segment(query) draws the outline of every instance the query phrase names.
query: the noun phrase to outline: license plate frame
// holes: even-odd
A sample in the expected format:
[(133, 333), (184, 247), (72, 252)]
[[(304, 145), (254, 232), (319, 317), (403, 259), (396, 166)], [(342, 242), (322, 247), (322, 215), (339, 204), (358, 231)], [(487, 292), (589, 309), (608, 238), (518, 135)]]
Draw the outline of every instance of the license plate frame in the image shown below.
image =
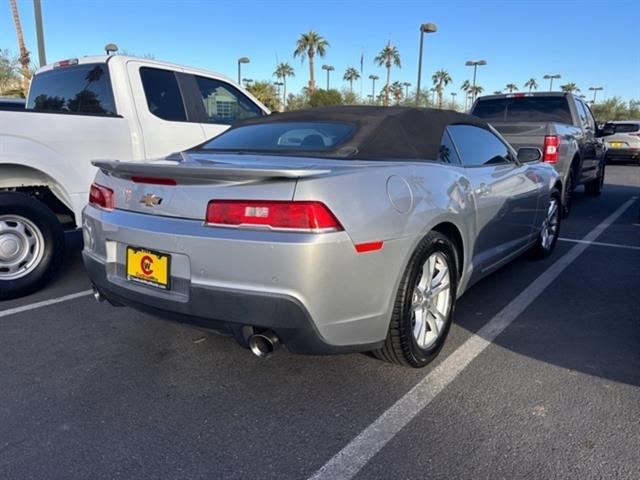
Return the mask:
[(130, 246), (126, 246), (126, 257), (125, 270), (127, 280), (132, 282), (149, 286), (163, 290), (170, 290), (171, 286), (171, 255), (142, 247)]

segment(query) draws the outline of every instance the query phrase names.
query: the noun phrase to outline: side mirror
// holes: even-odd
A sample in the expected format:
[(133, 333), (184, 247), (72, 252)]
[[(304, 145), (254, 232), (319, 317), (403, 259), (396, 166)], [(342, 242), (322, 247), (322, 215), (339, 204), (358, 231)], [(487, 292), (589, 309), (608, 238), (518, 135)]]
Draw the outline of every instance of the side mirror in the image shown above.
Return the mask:
[(601, 131), (602, 135), (602, 136), (606, 136), (613, 135), (616, 133), (616, 129), (615, 124), (605, 124)]
[(521, 163), (528, 163), (540, 161), (542, 157), (542, 153), (540, 149), (532, 147), (523, 147), (518, 150), (517, 155), (518, 161)]

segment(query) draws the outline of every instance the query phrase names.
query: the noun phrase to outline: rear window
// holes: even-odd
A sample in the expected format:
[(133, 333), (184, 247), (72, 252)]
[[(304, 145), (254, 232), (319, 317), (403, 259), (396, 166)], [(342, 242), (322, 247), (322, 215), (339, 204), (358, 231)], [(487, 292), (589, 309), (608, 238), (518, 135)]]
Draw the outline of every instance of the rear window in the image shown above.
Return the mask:
[(616, 133), (632, 133), (636, 132), (640, 130), (640, 124), (634, 123), (627, 123), (623, 124), (613, 124)]
[(477, 104), (471, 113), (489, 122), (555, 122), (571, 124), (572, 120), (567, 99), (561, 95), (557, 97), (534, 97), (500, 98), (495, 99), (479, 100)]
[(38, 74), (34, 78), (30, 89), (27, 107), (29, 109), (59, 112), (79, 113), (99, 115), (117, 115), (108, 70), (105, 63), (98, 64), (86, 64), (69, 67), (59, 68)]
[(269, 152), (292, 152), (325, 151), (334, 149), (350, 137), (355, 128), (352, 124), (340, 123), (298, 122), (283, 122), (281, 123), (268, 123), (242, 126), (231, 129), (216, 137), (200, 147), (201, 149), (231, 151)]

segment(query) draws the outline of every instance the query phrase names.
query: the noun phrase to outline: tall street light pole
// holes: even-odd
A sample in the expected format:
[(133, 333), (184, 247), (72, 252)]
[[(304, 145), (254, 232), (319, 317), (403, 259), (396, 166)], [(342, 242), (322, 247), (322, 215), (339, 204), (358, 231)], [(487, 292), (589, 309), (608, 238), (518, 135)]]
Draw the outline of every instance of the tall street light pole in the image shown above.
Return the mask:
[(593, 96), (593, 104), (597, 103), (596, 102), (596, 99), (597, 91), (603, 90), (603, 87), (601, 86), (597, 86), (599, 87), (589, 87), (589, 91), (593, 91), (594, 95)]
[(327, 72), (327, 79), (326, 88), (328, 92), (330, 84), (330, 78), (329, 80), (330, 74), (330, 72), (335, 70), (335, 68), (331, 65), (324, 64), (321, 68)]
[(238, 84), (242, 83), (241, 82), (241, 64), (245, 64), (250, 63), (250, 59), (247, 57), (240, 57), (238, 60), (238, 73), (237, 71)]
[(470, 60), (465, 62), (465, 66), (473, 66), (474, 68), (472, 87), (472, 97), (474, 101), (476, 97), (476, 83), (477, 67), (480, 66), (484, 66), (488, 64), (485, 60), (481, 59), (476, 61)]
[(422, 69), (423, 47), (423, 41), (425, 33), (433, 33), (437, 32), (437, 28), (436, 24), (432, 23), (425, 23), (420, 26), (420, 37), (419, 54), (418, 73), (417, 78), (416, 101), (416, 106), (419, 106), (420, 96), (421, 75)]
[(543, 77), (543, 79), (550, 80), (550, 84), (549, 91), (552, 91), (553, 89), (553, 80), (556, 79), (560, 79), (562, 75), (558, 74), (545, 74)]
[(451, 92), (452, 100), (452, 108), (455, 108), (455, 98), (457, 94), (456, 92)]
[(371, 94), (372, 99), (372, 103), (373, 103), (373, 99), (375, 99), (375, 82), (380, 78), (376, 75), (371, 74), (368, 78), (372, 80), (372, 96)]
[(36, 26), (37, 44), (38, 48), (39, 66), (41, 67), (46, 65), (46, 59), (44, 41), (42, 14), (41, 4), (40, 0), (34, 0), (34, 13)]

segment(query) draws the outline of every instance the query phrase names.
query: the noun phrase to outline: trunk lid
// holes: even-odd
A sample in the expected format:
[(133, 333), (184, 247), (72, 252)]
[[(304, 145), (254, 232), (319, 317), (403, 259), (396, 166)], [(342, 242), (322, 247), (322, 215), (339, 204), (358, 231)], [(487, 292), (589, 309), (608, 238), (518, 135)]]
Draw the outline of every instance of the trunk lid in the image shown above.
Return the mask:
[[(182, 153), (151, 162), (122, 162), (110, 160), (93, 161), (100, 170), (95, 182), (114, 190), (116, 209), (155, 215), (204, 220), (208, 201), (216, 199), (267, 200), (293, 200), (296, 184), (299, 178), (327, 175), (354, 167), (348, 162), (309, 158), (250, 155)], [(160, 182), (175, 181), (175, 185), (157, 184), (156, 180)]]

